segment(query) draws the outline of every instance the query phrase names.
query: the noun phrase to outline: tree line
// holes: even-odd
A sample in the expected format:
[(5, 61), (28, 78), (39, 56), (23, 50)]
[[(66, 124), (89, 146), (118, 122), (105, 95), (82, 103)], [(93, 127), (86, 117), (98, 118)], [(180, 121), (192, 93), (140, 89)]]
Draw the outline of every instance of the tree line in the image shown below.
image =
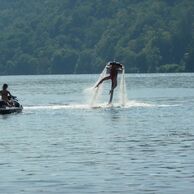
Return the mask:
[(35, 0), (31, 1), (21, 0), (0, 0), (0, 75), (21, 74), (53, 74), (76, 73), (99, 73), (107, 62), (114, 59), (124, 64), (127, 72), (132, 73), (178, 72), (194, 72), (194, 1), (190, 0), (105, 0)]

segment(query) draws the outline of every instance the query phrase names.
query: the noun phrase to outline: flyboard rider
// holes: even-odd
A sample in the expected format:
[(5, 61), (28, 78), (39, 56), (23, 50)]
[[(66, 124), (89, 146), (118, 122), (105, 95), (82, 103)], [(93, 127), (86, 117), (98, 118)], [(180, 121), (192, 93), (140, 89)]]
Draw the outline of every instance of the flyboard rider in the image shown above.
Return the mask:
[(111, 84), (110, 97), (109, 104), (111, 104), (113, 97), (114, 90), (117, 86), (117, 79), (118, 73), (123, 71), (124, 69), (124, 65), (118, 62), (114, 61), (110, 62), (108, 62), (106, 66), (107, 71), (109, 74), (109, 75), (105, 77), (101, 80), (99, 82), (96, 86), (97, 87), (101, 84), (106, 80), (110, 80), (109, 79), (111, 80)]

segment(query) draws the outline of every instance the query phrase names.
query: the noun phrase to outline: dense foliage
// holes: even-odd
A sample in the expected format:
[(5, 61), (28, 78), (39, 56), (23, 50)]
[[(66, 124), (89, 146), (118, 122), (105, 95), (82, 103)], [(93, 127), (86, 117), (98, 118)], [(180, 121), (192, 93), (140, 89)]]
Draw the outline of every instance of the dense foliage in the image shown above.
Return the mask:
[(26, 0), (0, 0), (0, 74), (45, 74), (52, 73), (56, 74), (61, 73), (96, 73), (100, 71), (107, 61), (115, 59), (126, 65), (127, 72), (194, 72), (194, 0), (34, 0), (30, 1)]

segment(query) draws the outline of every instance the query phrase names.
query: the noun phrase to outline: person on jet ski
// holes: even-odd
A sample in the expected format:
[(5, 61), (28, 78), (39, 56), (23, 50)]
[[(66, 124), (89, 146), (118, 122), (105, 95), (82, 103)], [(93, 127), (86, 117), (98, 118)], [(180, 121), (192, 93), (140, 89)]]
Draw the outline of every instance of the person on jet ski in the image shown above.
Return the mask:
[(3, 84), (2, 90), (0, 92), (1, 98), (4, 103), (5, 101), (5, 105), (9, 106), (13, 106), (13, 103), (11, 101), (11, 97), (12, 97), (11, 93), (7, 90), (8, 88), (8, 84)]

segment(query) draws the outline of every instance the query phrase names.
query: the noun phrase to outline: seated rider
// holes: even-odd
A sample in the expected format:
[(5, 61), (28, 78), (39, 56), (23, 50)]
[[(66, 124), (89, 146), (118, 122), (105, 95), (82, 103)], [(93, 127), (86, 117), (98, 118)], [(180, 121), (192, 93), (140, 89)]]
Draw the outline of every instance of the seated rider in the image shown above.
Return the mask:
[(106, 77), (101, 80), (100, 81), (96, 86), (97, 88), (103, 81), (111, 79), (112, 84), (111, 85), (111, 90), (110, 92), (116, 88), (117, 84), (117, 79), (118, 73), (124, 69), (124, 66), (118, 62), (114, 61), (112, 62), (108, 62), (107, 66), (106, 67), (109, 73), (109, 76)]
[(4, 84), (1, 91), (0, 92), (1, 97), (2, 101), (4, 101), (7, 106), (13, 106), (13, 104), (10, 100), (12, 95), (11, 94), (7, 89), (8, 89), (8, 84)]

